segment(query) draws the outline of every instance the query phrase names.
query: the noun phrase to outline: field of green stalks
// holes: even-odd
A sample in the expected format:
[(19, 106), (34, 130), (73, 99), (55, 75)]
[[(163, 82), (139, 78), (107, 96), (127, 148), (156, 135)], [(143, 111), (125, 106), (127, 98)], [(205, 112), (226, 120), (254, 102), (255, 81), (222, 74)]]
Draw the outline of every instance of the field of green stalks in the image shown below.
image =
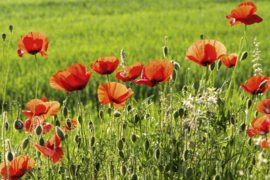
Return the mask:
[[(129, 179), (134, 180), (179, 179), (183, 180), (212, 179), (252, 179), (261, 180), (270, 178), (270, 154), (269, 147), (264, 151), (261, 146), (261, 141), (265, 136), (248, 137), (247, 129), (251, 128), (251, 120), (264, 115), (257, 112), (255, 106), (265, 98), (270, 98), (270, 92), (254, 96), (243, 90), (240, 85), (245, 83), (249, 78), (258, 73), (270, 77), (269, 61), (270, 53), (268, 49), (270, 42), (270, 2), (261, 0), (255, 2), (258, 9), (256, 14), (263, 18), (263, 22), (246, 26), (246, 42), (241, 54), (246, 50), (248, 57), (237, 65), (237, 69), (227, 68), (224, 64), (219, 68), (216, 60), (215, 69), (206, 74), (205, 67), (184, 59), (188, 48), (203, 35), (203, 39), (212, 39), (222, 42), (227, 49), (227, 53), (238, 53), (241, 39), (244, 35), (245, 25), (231, 26), (226, 16), (243, 1), (225, 0), (109, 0), (7, 0), (0, 1), (1, 13), (0, 33), (6, 33), (6, 40), (0, 43), (0, 66), (1, 88), (0, 104), (8, 103), (7, 117), (2, 105), (0, 122), (1, 132), (0, 163), (4, 161), (7, 153), (11, 149), (15, 156), (27, 155), (35, 160), (35, 166), (21, 178), (23, 179), (50, 180), (71, 179), (116, 180)], [(70, 93), (67, 105), (68, 115), (64, 114), (64, 103), (67, 92), (51, 89), (49, 82), (51, 76), (73, 64), (78, 63), (84, 64), (88, 72), (91, 66), (99, 57), (112, 56), (120, 57), (121, 48), (125, 51), (127, 67), (139, 61), (145, 65), (154, 59), (172, 60), (179, 65), (176, 82), (170, 81), (160, 84), (158, 88), (144, 85), (125, 83), (116, 79), (113, 72), (109, 80), (121, 83), (132, 89), (134, 95), (126, 101), (126, 105), (122, 110), (108, 109), (109, 105), (101, 105), (97, 93), (99, 85), (107, 82), (107, 77), (93, 72), (86, 88), (79, 92), (79, 102), (75, 92)], [(28, 110), (25, 104), (36, 97), (36, 61), (34, 55), (24, 54), (21, 59), (17, 54), (19, 39), (30, 32), (42, 32), (49, 38), (48, 57), (37, 56), (38, 68), (38, 87), (37, 98), (47, 97), (48, 101), (58, 101), (61, 106), (57, 114), (61, 127), (67, 118), (78, 119), (78, 110), (83, 121), (73, 130), (69, 131), (67, 137), (61, 143), (65, 154), (60, 163), (55, 164), (38, 152), (32, 147), (33, 142), (39, 144), (41, 137), (46, 142), (54, 135), (55, 126), (49, 133), (40, 136), (25, 133), (23, 129), (18, 131), (13, 126), (15, 120), (19, 119), (24, 123), (27, 118), (21, 111)], [(165, 36), (167, 36), (168, 56), (164, 57)], [(57, 119), (51, 116), (45, 121), (55, 125)], [(255, 47), (260, 55), (253, 56)], [(5, 117), (9, 127), (5, 129), (4, 125)], [(254, 67), (256, 63), (260, 63), (259, 70)], [(251, 62), (259, 56), (261, 61)], [(9, 29), (11, 24), (13, 27), (12, 34)], [(10, 149), (6, 140), (9, 139)], [(204, 83), (207, 75), (208, 82)], [(120, 64), (117, 70), (121, 69)]]

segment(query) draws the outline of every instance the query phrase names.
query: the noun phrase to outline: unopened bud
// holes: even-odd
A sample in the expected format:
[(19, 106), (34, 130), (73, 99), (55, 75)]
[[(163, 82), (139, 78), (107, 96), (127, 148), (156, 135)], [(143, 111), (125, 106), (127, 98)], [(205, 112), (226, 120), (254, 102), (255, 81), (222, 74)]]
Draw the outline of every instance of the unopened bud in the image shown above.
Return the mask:
[(203, 40), (203, 34), (200, 35), (201, 40)]
[(254, 117), (257, 118), (258, 116), (258, 111), (255, 111), (254, 113)]
[(166, 59), (168, 56), (168, 48), (169, 47), (165, 46), (163, 48), (163, 54)]
[(269, 80), (265, 80), (260, 84), (258, 89), (262, 89), (263, 88), (267, 85), (268, 81)]
[(29, 139), (27, 138), (25, 138), (22, 145), (22, 149), (25, 150), (27, 147), (29, 143)]
[(121, 114), (119, 111), (115, 111), (114, 113), (114, 117), (118, 118), (119, 116), (120, 118)]
[(63, 114), (64, 118), (67, 118), (68, 114), (68, 108), (65, 106), (63, 109)]
[(72, 123), (70, 119), (67, 119), (66, 123), (68, 128), (71, 129), (72, 129)]
[(180, 70), (180, 66), (179, 63), (175, 62), (174, 63), (174, 69), (178, 71)]
[(11, 24), (9, 27), (10, 32), (14, 31), (13, 30), (13, 26)]
[(95, 143), (95, 137), (93, 136), (92, 135), (90, 143), (91, 147), (93, 147)]
[(24, 125), (20, 120), (16, 120), (14, 123), (14, 127), (16, 130), (20, 130), (23, 129)]
[(120, 150), (118, 153), (121, 158), (124, 159), (124, 152)]
[(108, 107), (107, 112), (110, 116), (111, 114), (112, 110), (113, 109), (109, 108)]
[(215, 62), (214, 62), (210, 65), (209, 66), (209, 70), (212, 71), (215, 69)]
[(179, 111), (175, 111), (174, 114), (174, 119), (177, 119), (179, 116)]
[(42, 126), (40, 125), (38, 125), (35, 130), (35, 134), (38, 136), (40, 136), (42, 134), (43, 130)]
[(56, 127), (56, 132), (57, 136), (62, 140), (60, 141), (64, 141), (65, 140), (65, 136), (63, 131), (61, 131), (63, 130), (58, 127)]
[(132, 136), (132, 142), (135, 143), (137, 138), (137, 137), (134, 133)]
[(189, 179), (193, 176), (193, 172), (192, 168), (188, 167), (185, 172), (185, 175), (187, 179)]
[(246, 124), (244, 123), (242, 123), (239, 128), (239, 133), (241, 133), (245, 130), (246, 126)]
[(77, 120), (82, 126), (83, 120), (82, 116), (77, 116)]
[(132, 108), (132, 107), (130, 104), (128, 105), (127, 106), (128, 113)]
[(168, 163), (165, 167), (165, 171), (168, 172), (170, 169), (170, 165)]
[(4, 127), (5, 127), (5, 131), (8, 131), (9, 127), (9, 123), (7, 122), (5, 122)]
[(121, 139), (118, 141), (118, 145), (117, 143), (119, 151), (122, 151), (123, 149), (123, 145), (124, 145), (122, 140)]
[(2, 38), (4, 42), (6, 38), (6, 34), (4, 33), (3, 32), (2, 37)]
[(220, 175), (215, 175), (214, 180), (221, 180), (221, 179)]
[(39, 144), (40, 146), (44, 146), (45, 142), (43, 138), (41, 137), (39, 140)]
[(256, 160), (255, 157), (253, 157), (252, 162), (253, 166), (254, 165), (256, 164)]
[(144, 144), (144, 150), (147, 151), (148, 151), (149, 147), (150, 147), (150, 143), (148, 139), (147, 139)]
[(140, 120), (140, 118), (138, 114), (137, 113), (134, 115), (134, 119), (135, 123), (138, 123)]
[(127, 171), (126, 165), (125, 167), (124, 165), (120, 167), (120, 172), (122, 176), (125, 176)]
[(131, 179), (132, 180), (138, 180), (138, 178), (137, 174), (132, 174)]
[(171, 76), (172, 81), (175, 82), (177, 78), (177, 71), (174, 69)]
[(182, 118), (185, 112), (183, 108), (180, 108), (178, 111), (179, 116)]
[(252, 139), (250, 138), (249, 137), (248, 142), (248, 143), (250, 147), (252, 143)]
[(240, 61), (241, 61), (245, 60), (248, 56), (248, 52), (246, 51), (244, 51), (241, 56)]
[(9, 162), (12, 162), (14, 159), (14, 153), (10, 151), (9, 151), (6, 156), (6, 160)]
[(189, 151), (187, 150), (185, 150), (183, 156), (183, 160), (186, 161), (188, 160)]
[(217, 64), (217, 71), (219, 71), (221, 67), (222, 63), (222, 61), (220, 59)]
[(155, 151), (155, 159), (158, 160), (160, 156), (160, 151), (161, 150), (157, 149)]
[(125, 143), (125, 137), (120, 138), (122, 139), (123, 143)]
[(57, 119), (55, 122), (55, 126), (61, 127), (60, 126), (60, 121)]
[(65, 139), (68, 139), (68, 134), (65, 134)]
[(103, 110), (100, 110), (99, 113), (99, 118), (103, 120), (104, 118), (104, 114)]
[(79, 135), (75, 135), (75, 139), (74, 139), (77, 144), (78, 144), (79, 140), (77, 139), (79, 139)]
[(96, 162), (94, 165), (96, 170), (99, 171), (100, 166), (99, 162)]

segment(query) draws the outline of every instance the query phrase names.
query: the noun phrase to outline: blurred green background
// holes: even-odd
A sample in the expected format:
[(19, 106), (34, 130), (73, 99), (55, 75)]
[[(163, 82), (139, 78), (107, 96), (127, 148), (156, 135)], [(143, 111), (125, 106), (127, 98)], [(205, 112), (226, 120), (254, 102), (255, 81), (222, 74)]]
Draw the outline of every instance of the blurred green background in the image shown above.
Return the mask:
[[(97, 1), (89, 0), (85, 1), (79, 0), (10, 0), (6, 1), (0, 1), (1, 17), (0, 32), (7, 34), (7, 42), (9, 41), (10, 35), (8, 28), (10, 24), (14, 26), (9, 53), (5, 48), (4, 65), (3, 65), (1, 49), (1, 72), (6, 73), (8, 57), (11, 65), (7, 88), (7, 101), (18, 100), (24, 110), (27, 102), (35, 97), (36, 68), (34, 56), (25, 53), (22, 59), (17, 55), (18, 43), (21, 35), (25, 35), (31, 31), (44, 32), (49, 39), (48, 58), (43, 58), (38, 54), (39, 72), (39, 87), (38, 98), (45, 96), (50, 100), (56, 100), (62, 103), (65, 97), (65, 92), (52, 89), (49, 85), (49, 78), (59, 70), (67, 68), (70, 64), (83, 63), (89, 71), (91, 63), (102, 56), (116, 56), (120, 58), (120, 50), (124, 48), (127, 58), (127, 66), (140, 61), (145, 65), (150, 61), (156, 59), (163, 59), (162, 47), (164, 46), (164, 36), (168, 36), (169, 60), (176, 60), (182, 68), (178, 73), (178, 80), (176, 86), (178, 92), (185, 83), (185, 76), (189, 73), (189, 82), (198, 87), (199, 81), (205, 69), (191, 61), (184, 61), (185, 54), (190, 45), (199, 39), (202, 33), (206, 39), (215, 39), (221, 42), (227, 47), (228, 53), (237, 52), (240, 39), (244, 33), (244, 25), (230, 27), (229, 20), (225, 18), (241, 1), (205, 0), (135, 0), (131, 1), (121, 0), (101, 0)], [(270, 37), (269, 32), (269, 17), (270, 1), (255, 1), (258, 9), (257, 14), (263, 18), (263, 23), (247, 26), (247, 35), (249, 46), (249, 51), (252, 51), (252, 32), (257, 38), (260, 46), (264, 75), (270, 76), (270, 70), (267, 66), (269, 57), (268, 45)], [(97, 95), (97, 87), (101, 82), (105, 82), (105, 77), (93, 72), (88, 85), (80, 94), (82, 102), (95, 108), (99, 106)], [(242, 61), (236, 73), (237, 84), (243, 83), (253, 74), (252, 59), (250, 55), (246, 61)], [(152, 94), (155, 90), (144, 85), (135, 85), (135, 98), (139, 100)], [(229, 79), (233, 70), (222, 66), (221, 70), (216, 75), (216, 87), (220, 86), (225, 79)], [(75, 93), (71, 93), (71, 99), (75, 99)], [(113, 73), (110, 78), (115, 79)]]

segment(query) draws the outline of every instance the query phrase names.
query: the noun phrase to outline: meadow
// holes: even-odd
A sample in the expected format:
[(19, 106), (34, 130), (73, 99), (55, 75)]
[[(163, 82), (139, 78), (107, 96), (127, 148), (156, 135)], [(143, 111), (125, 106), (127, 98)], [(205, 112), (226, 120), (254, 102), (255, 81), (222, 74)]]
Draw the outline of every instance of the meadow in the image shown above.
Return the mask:
[[(205, 69), (192, 61), (184, 60), (188, 48), (203, 35), (204, 39), (214, 39), (223, 43), (227, 49), (227, 53), (238, 53), (240, 39), (244, 35), (245, 25), (230, 26), (230, 20), (224, 18), (243, 1), (223, 0), (185, 0), (181, 1), (171, 0), (136, 0), (132, 1), (116, 0), (85, 1), (69, 0), (11, 0), (0, 1), (1, 13), (0, 31), (8, 36), (0, 49), (2, 81), (4, 83), (10, 61), (10, 70), (7, 82), (5, 101), (10, 105), (15, 101), (20, 105), (20, 109), (12, 107), (8, 112), (9, 128), (5, 135), (10, 140), (14, 154), (29, 155), (35, 159), (36, 165), (23, 179), (132, 179), (135, 173), (142, 179), (211, 179), (220, 177), (222, 179), (268, 179), (269, 163), (262, 162), (268, 157), (269, 149), (265, 150), (248, 137), (246, 131), (250, 126), (250, 121), (264, 114), (255, 114), (255, 105), (269, 96), (269, 91), (261, 96), (253, 96), (241, 89), (240, 84), (245, 84), (246, 80), (254, 75), (252, 51), (255, 36), (259, 47), (263, 75), (270, 76), (268, 59), (270, 55), (268, 49), (270, 37), (269, 33), (270, 5), (269, 1), (256, 1), (257, 9), (256, 14), (263, 18), (263, 22), (247, 26), (246, 36), (247, 40), (246, 47), (242, 52), (247, 51), (249, 56), (237, 66), (230, 96), (226, 96), (234, 69), (223, 65), (217, 72), (217, 62), (214, 70), (208, 72), (208, 83), (203, 82), (206, 76)], [(116, 112), (108, 113), (108, 106), (101, 105), (97, 93), (99, 85), (107, 82), (107, 77), (93, 72), (85, 89), (79, 92), (79, 100), (82, 104), (78, 105), (76, 93), (71, 91), (67, 101), (65, 91), (56, 90), (50, 87), (49, 80), (53, 74), (75, 63), (85, 64), (87, 70), (99, 57), (114, 56), (120, 58), (120, 49), (125, 51), (127, 67), (139, 61), (145, 65), (155, 59), (173, 60), (181, 66), (177, 73), (177, 81), (163, 83), (157, 88), (136, 84), (132, 85), (133, 97), (127, 101), (131, 108), (125, 107), (119, 118)], [(27, 110), (26, 103), (35, 98), (36, 88), (36, 62), (34, 56), (25, 53), (21, 59), (17, 54), (19, 38), (29, 32), (42, 32), (49, 38), (48, 57), (37, 56), (38, 68), (38, 98), (47, 97), (48, 101), (57, 101), (62, 105), (57, 115), (61, 125), (67, 117), (77, 120), (78, 110), (84, 120), (75, 130), (69, 131), (67, 139), (63, 142), (65, 156), (56, 166), (31, 147), (31, 143), (40, 141), (41, 137), (47, 142), (53, 134), (54, 127), (47, 135), (39, 136), (33, 134), (25, 150), (18, 150), (22, 143), (29, 135), (22, 130), (18, 132), (12, 128), (18, 110)], [(167, 45), (169, 50), (168, 57), (164, 57), (162, 47), (166, 46), (164, 36), (168, 37)], [(131, 84), (116, 80), (112, 72), (110, 80), (124, 84), (129, 88)], [(64, 101), (67, 102), (68, 116), (63, 115)], [(28, 118), (19, 112), (19, 118), (23, 123)], [(55, 126), (56, 118), (49, 117), (47, 121)], [(215, 97), (214, 104), (208, 104), (209, 97)], [(1, 147), (1, 163), (4, 158), (4, 148)], [(194, 99), (206, 98), (201, 104)], [(12, 35), (8, 29), (9, 25), (13, 25)], [(118, 144), (120, 140), (125, 146), (121, 149)], [(151, 142), (147, 150), (145, 147), (146, 141)], [(123, 176), (123, 166), (127, 167), (125, 176)], [(252, 105), (247, 108), (248, 100), (252, 100)], [(222, 102), (217, 102), (216, 98), (221, 98)], [(4, 99), (1, 93), (1, 105)], [(100, 114), (101, 110), (104, 114), (104, 119)], [(219, 89), (226, 82), (225, 88)], [(142, 118), (137, 120), (136, 114)], [(78, 136), (82, 142), (78, 144)], [(186, 109), (183, 115), (181, 109)], [(124, 156), (118, 151), (124, 151)], [(243, 122), (246, 126), (243, 130)], [(194, 105), (190, 108), (190, 103)]]

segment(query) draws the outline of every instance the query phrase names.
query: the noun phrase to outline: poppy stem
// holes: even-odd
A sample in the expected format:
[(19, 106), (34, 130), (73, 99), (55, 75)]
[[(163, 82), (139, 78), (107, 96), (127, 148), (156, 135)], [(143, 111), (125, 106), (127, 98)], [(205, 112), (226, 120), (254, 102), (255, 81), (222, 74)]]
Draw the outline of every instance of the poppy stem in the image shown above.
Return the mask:
[(206, 92), (207, 87), (208, 75), (208, 71), (209, 67), (208, 69), (208, 64), (206, 64), (206, 70), (205, 83), (205, 94)]
[(3, 151), (4, 155), (3, 153), (4, 156), (4, 160), (5, 172), (5, 180), (6, 180), (7, 173), (6, 160), (5, 156), (6, 152), (5, 139), (5, 133), (6, 129), (5, 128), (6, 116), (6, 114), (7, 116), (6, 111), (4, 111), (3, 116), (3, 121), (2, 128), (3, 126), (2, 132), (3, 132), (2, 136), (3, 140), (2, 139), (3, 143), (2, 141), (3, 145), (3, 147), (4, 153)]
[[(2, 74), (0, 88), (0, 95), (1, 93), (2, 87), (3, 81), (2, 81), (4, 78), (3, 79), (4, 75), (4, 55), (5, 41), (3, 41), (3, 57), (2, 61), (3, 59), (2, 63), (2, 67), (1, 71), (2, 69)], [(3, 103), (5, 103), (5, 96), (3, 96), (2, 110), (2, 114), (4, 110), (3, 106)]]
[(109, 78), (109, 74), (107, 74), (107, 82), (110, 82)]

